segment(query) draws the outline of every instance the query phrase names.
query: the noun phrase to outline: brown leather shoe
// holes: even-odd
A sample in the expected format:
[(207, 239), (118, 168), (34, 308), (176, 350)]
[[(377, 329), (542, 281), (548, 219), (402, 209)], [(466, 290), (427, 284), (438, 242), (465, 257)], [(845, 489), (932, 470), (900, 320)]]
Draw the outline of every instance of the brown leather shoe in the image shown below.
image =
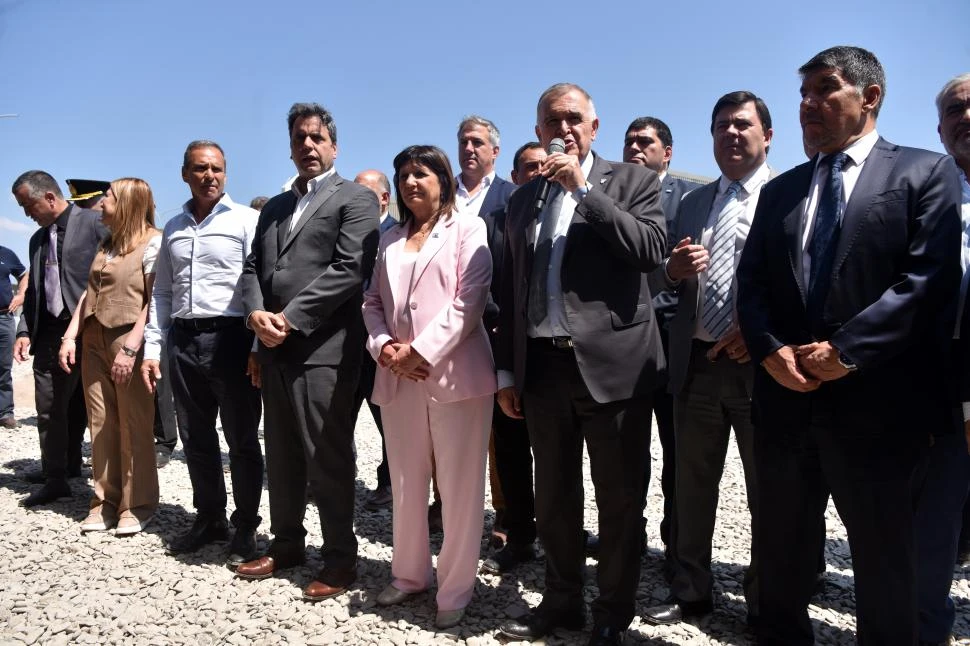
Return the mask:
[(235, 573), (238, 577), (249, 580), (259, 580), (271, 577), (277, 568), (277, 563), (273, 557), (267, 555), (241, 564), (236, 567)]
[(303, 591), (303, 599), (311, 602), (315, 602), (338, 596), (346, 591), (348, 587), (333, 586), (314, 579)]

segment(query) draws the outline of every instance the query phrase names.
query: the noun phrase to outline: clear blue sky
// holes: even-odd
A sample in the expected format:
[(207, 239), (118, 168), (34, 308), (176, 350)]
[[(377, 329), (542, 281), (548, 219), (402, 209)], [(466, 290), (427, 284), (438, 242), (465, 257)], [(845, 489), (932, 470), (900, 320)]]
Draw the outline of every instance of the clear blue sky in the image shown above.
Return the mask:
[(674, 137), (673, 169), (716, 176), (709, 131), (710, 110), (718, 95), (745, 88), (763, 97), (772, 113), (775, 134), (768, 161), (782, 171), (803, 160), (798, 119), (798, 66), (818, 51), (834, 44), (856, 44), (875, 51), (887, 71), (887, 100), (879, 118), (879, 132), (891, 141), (940, 151), (933, 97), (947, 79), (970, 69), (970, 3), (966, 0), (818, 2), (571, 2), (314, 2), (260, 1), (0, 0), (0, 113), (17, 113), (18, 118), (0, 119), (0, 244), (13, 248), (25, 261), (27, 240), (34, 227), (13, 200), (8, 187), (21, 171), (44, 168), (62, 183), (68, 177), (106, 179), (137, 175), (152, 184), (162, 223), (189, 197), (179, 171), (184, 147), (193, 138), (218, 140), (227, 152), (228, 193), (242, 203), (259, 194), (273, 195), (294, 171), (288, 150), (285, 114), (294, 101), (318, 101), (333, 112), (338, 128), (338, 172), (350, 179), (363, 168), (376, 167), (390, 173), (393, 156), (409, 143), (434, 143), (455, 158), (457, 124), (464, 114), (479, 113), (495, 121), (503, 135), (498, 174), (508, 177), (513, 150), (533, 137), (536, 98), (550, 84), (567, 80), (584, 86), (595, 99), (601, 125), (594, 149), (606, 158), (619, 159), (625, 126), (636, 116), (655, 115), (669, 123)]

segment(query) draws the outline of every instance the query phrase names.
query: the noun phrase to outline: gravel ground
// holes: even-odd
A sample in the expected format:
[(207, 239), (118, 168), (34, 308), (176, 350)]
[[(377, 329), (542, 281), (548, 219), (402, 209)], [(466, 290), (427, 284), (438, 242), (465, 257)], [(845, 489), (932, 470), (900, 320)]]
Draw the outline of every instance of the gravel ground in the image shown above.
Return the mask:
[[(480, 575), (476, 594), (461, 625), (448, 631), (435, 631), (433, 596), (424, 595), (399, 607), (378, 608), (374, 598), (390, 578), (391, 516), (388, 511), (369, 513), (358, 507), (356, 530), (360, 540), (359, 580), (348, 594), (316, 604), (303, 603), (299, 594), (320, 566), (315, 550), (308, 550), (308, 566), (285, 571), (281, 576), (259, 582), (237, 581), (223, 563), (226, 545), (214, 544), (191, 556), (166, 556), (162, 543), (185, 531), (192, 523), (191, 488), (181, 450), (160, 473), (161, 505), (153, 523), (143, 534), (125, 538), (105, 533), (80, 534), (77, 523), (85, 517), (92, 484), (80, 478), (72, 481), (75, 498), (29, 512), (17, 505), (31, 488), (19, 475), (39, 466), (30, 366), (15, 366), (19, 429), (0, 432), (0, 552), (6, 556), (0, 563), (0, 644), (376, 644), (383, 646), (414, 644), (511, 644), (495, 634), (503, 619), (520, 616), (541, 600), (542, 562), (503, 577)], [(643, 610), (665, 598), (667, 591), (660, 572), (662, 545), (656, 533), (663, 504), (659, 492), (660, 448), (655, 436), (652, 446), (654, 465), (649, 506), (650, 550), (643, 560), (637, 612), (627, 643), (658, 644), (753, 644), (744, 622), (746, 611), (741, 590), (742, 570), (748, 559), (749, 529), (740, 463), (733, 441), (724, 475), (714, 547), (716, 611), (706, 618), (675, 626), (653, 627), (641, 621)], [(844, 529), (831, 505), (827, 513), (827, 586), (810, 610), (819, 644), (854, 644), (852, 573)], [(380, 439), (365, 406), (357, 426), (358, 498), (375, 485), (375, 468), (380, 459)], [(970, 585), (964, 572), (956, 572), (953, 590), (959, 613), (956, 631), (961, 643), (970, 644)], [(587, 634), (562, 632), (545, 640), (546, 644), (586, 644)], [(311, 508), (307, 521), (309, 546), (320, 545), (318, 516)], [(595, 528), (597, 518), (587, 469), (586, 527)], [(269, 510), (264, 494), (260, 541), (268, 545)], [(589, 580), (594, 581), (595, 561), (587, 561)], [(586, 588), (587, 601), (596, 595), (592, 582)]]

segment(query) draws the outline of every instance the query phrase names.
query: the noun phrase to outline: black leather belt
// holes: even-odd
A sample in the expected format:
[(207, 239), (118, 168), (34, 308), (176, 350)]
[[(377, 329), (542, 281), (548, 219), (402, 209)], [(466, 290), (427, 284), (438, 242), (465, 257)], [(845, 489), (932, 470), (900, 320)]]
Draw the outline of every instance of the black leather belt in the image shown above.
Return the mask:
[(244, 322), (242, 317), (217, 316), (219, 317), (197, 318), (174, 318), (174, 325), (179, 328), (184, 330), (199, 331), (209, 331), (223, 328), (235, 325), (240, 325)]
[(529, 339), (532, 341), (544, 345), (550, 345), (557, 349), (573, 349), (574, 345), (571, 337), (565, 336), (556, 336), (554, 337), (533, 337)]

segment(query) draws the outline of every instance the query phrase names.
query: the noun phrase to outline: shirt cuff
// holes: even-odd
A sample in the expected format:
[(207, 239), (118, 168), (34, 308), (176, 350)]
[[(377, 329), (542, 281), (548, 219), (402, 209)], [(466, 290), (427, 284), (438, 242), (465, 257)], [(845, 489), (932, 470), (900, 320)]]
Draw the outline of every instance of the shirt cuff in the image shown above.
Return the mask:
[(497, 386), (499, 390), (510, 387), (514, 387), (514, 375), (512, 371), (506, 370), (497, 370)]
[(963, 418), (965, 422), (970, 420), (970, 402), (963, 402), (962, 404)]
[(149, 360), (160, 361), (161, 348), (160, 345), (153, 343), (145, 343), (144, 347), (144, 351), (143, 360)]
[(668, 264), (670, 259), (669, 257), (664, 260), (663, 265), (663, 269), (666, 280), (673, 286), (678, 286), (681, 281), (673, 279), (670, 275), (668, 271)]
[(583, 186), (581, 186), (572, 192), (572, 196), (577, 203), (581, 202), (592, 188), (592, 185), (588, 182)]

